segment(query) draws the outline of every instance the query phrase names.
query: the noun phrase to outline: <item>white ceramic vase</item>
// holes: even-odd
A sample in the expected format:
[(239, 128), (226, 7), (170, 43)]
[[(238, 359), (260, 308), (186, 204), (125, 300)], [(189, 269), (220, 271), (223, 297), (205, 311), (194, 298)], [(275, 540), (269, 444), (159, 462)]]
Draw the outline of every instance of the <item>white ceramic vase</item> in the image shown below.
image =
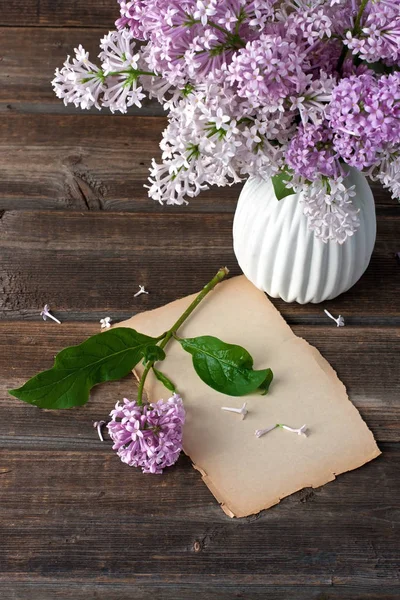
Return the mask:
[(368, 266), (375, 243), (376, 233), (375, 205), (370, 187), (364, 175), (355, 169), (351, 169), (345, 185), (356, 185), (356, 195), (352, 200), (354, 205), (359, 209), (360, 226), (356, 233), (341, 244), (331, 241), (326, 243), (316, 238), (307, 226), (307, 219), (304, 215), (301, 195), (295, 194), (278, 201), (275, 195), (272, 182), (253, 177), (247, 181), (240, 195), (235, 215), (233, 228), (234, 250), (239, 264), (244, 273), (253, 284), (273, 297), (281, 297), (285, 302), (316, 303), (333, 298), (346, 291), (356, 283)]

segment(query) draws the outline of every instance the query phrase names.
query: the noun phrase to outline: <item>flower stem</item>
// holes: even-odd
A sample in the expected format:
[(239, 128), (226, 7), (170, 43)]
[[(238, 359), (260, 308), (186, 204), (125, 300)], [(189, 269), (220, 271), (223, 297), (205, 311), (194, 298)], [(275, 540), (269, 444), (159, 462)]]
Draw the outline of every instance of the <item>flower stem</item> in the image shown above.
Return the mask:
[[(242, 39), (237, 30), (233, 33), (227, 29), (219, 25), (212, 20), (208, 19), (207, 21), (207, 25), (219, 31), (225, 35), (228, 43), (232, 45), (232, 47), (238, 49), (246, 46), (246, 42)], [(187, 14), (188, 22), (187, 20), (186, 26), (190, 27), (196, 24), (201, 24), (201, 19), (194, 19), (192, 15)], [(240, 28), (240, 22), (239, 25)]]
[(360, 31), (360, 25), (362, 16), (367, 4), (369, 0), (362, 0), (358, 13), (356, 17), (356, 20), (354, 25), (353, 34), (358, 34)]
[(127, 69), (119, 71), (112, 71), (108, 73), (106, 74), (108, 75), (103, 74), (104, 77), (124, 75), (124, 74), (133, 75), (136, 77), (138, 77), (142, 75), (155, 76), (153, 77), (159, 76), (157, 73), (149, 71), (145, 71), (137, 69), (134, 69), (130, 68), (132, 69)]
[[(362, 0), (359, 10), (357, 14), (353, 29), (351, 33), (354, 35), (360, 33), (360, 25), (362, 16), (367, 4), (368, 4), (369, 0)], [(343, 45), (342, 51), (338, 61), (337, 67), (337, 71), (340, 72), (342, 68), (348, 52), (348, 46)]]
[[(209, 283), (208, 283), (174, 324), (166, 333), (159, 345), (162, 348), (166, 348), (165, 347), (174, 335), (186, 320), (197, 307), (209, 292), (213, 290), (215, 286), (223, 280), (229, 272), (228, 267), (222, 267), (217, 273)], [(137, 404), (142, 407), (143, 404), (143, 396), (144, 384), (148, 374), (156, 361), (149, 361), (146, 365), (140, 380), (138, 389), (137, 400)]]

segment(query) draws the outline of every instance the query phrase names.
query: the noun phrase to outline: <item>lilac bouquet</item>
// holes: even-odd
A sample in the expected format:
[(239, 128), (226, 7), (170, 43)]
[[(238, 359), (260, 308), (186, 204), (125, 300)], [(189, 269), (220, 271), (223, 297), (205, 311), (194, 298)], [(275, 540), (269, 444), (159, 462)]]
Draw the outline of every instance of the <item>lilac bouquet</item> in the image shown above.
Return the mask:
[(272, 180), (279, 198), (294, 192), (304, 192), (302, 201), (309, 226), (320, 239), (342, 243), (359, 228), (358, 212), (351, 203), (355, 188), (346, 183), (347, 168), (354, 167), (386, 186), (396, 198), (400, 193), (400, 0), (119, 0), (121, 16), (116, 23), (117, 29), (101, 39), (100, 66), (94, 65), (81, 45), (56, 73), (53, 84), (57, 97), (85, 109), (95, 106), (125, 113), (132, 104), (140, 107), (145, 94), (160, 101), (168, 112), (168, 125), (161, 140), (162, 164), (152, 163), (147, 194), (159, 203), (182, 204), (211, 185), (226, 186), (252, 175)]

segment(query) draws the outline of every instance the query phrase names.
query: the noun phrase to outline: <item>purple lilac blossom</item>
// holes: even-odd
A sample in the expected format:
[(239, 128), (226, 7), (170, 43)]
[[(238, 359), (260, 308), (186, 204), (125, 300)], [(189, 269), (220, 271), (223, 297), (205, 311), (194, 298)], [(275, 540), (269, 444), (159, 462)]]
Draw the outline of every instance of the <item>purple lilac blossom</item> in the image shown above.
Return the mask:
[(361, 19), (359, 30), (356, 32), (348, 31), (344, 42), (353, 54), (357, 55), (363, 60), (370, 62), (376, 62), (381, 60), (391, 65), (396, 64), (400, 56), (400, 2), (397, 0), (370, 1), (367, 4)]
[(313, 181), (322, 176), (333, 178), (339, 177), (340, 169), (338, 161), (338, 156), (332, 145), (333, 133), (325, 124), (319, 125), (309, 124), (305, 126), (300, 124), (298, 131), (292, 138), (290, 142), (285, 156), (287, 164), (295, 171), (295, 173), (304, 177), (308, 180)]
[(166, 401), (161, 400), (157, 402), (140, 406), (135, 402), (124, 398), (122, 405), (118, 402), (110, 414), (112, 419), (107, 426), (110, 437), (114, 443), (113, 447), (122, 461), (130, 466), (141, 467), (144, 473), (161, 474), (164, 468), (173, 465), (177, 460), (182, 449), (182, 443), (183, 427), (185, 419), (185, 412), (182, 400), (179, 395), (175, 394)]
[(374, 165), (382, 151), (391, 147), (395, 148), (400, 142), (400, 107), (398, 103), (400, 99), (400, 73), (387, 76), (383, 76), (378, 79), (371, 73), (342, 79), (332, 92), (332, 99), (327, 110), (327, 115), (331, 128), (334, 133), (334, 147), (346, 163), (359, 169)]
[(306, 56), (304, 52), (299, 52), (299, 48), (294, 41), (284, 39), (278, 35), (262, 35), (258, 40), (247, 43), (246, 47), (237, 51), (229, 67), (228, 83), (236, 87), (238, 96), (251, 100), (255, 106), (265, 106), (274, 110), (282, 108), (285, 99), (304, 90), (308, 82), (306, 72), (310, 66), (305, 62)]

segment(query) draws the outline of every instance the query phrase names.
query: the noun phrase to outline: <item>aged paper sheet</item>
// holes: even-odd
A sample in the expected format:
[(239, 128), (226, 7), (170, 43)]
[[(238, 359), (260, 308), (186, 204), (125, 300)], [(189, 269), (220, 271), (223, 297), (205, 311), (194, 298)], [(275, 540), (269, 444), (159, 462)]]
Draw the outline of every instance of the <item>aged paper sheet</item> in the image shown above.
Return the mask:
[[(318, 487), (334, 479), (336, 475), (359, 467), (380, 454), (372, 434), (348, 397), (345, 388), (330, 365), (313, 346), (295, 335), (265, 295), (254, 287), (243, 275), (224, 281), (205, 299), (179, 331), (180, 338), (213, 334), (226, 342), (244, 346), (254, 356), (254, 369), (273, 368), (274, 380), (267, 396), (253, 394), (245, 398), (229, 397), (213, 390), (201, 381), (193, 369), (191, 356), (174, 340), (169, 343), (166, 360), (159, 367), (176, 384), (185, 404), (187, 416), (184, 432), (184, 451), (189, 456), (227, 515), (241, 517), (256, 513), (277, 503), (284, 497), (305, 487)], [(196, 296), (189, 296), (155, 310), (139, 314), (119, 325), (132, 327), (146, 334), (157, 336), (171, 326)], [(300, 436), (278, 428), (260, 438), (256, 438), (254, 431), (276, 423), (283, 423), (297, 428), (307, 423), (309, 437)], [(169, 392), (150, 374), (145, 387), (150, 401), (169, 397)], [(221, 410), (221, 406), (240, 407), (245, 399), (249, 413), (243, 421), (239, 415)]]

